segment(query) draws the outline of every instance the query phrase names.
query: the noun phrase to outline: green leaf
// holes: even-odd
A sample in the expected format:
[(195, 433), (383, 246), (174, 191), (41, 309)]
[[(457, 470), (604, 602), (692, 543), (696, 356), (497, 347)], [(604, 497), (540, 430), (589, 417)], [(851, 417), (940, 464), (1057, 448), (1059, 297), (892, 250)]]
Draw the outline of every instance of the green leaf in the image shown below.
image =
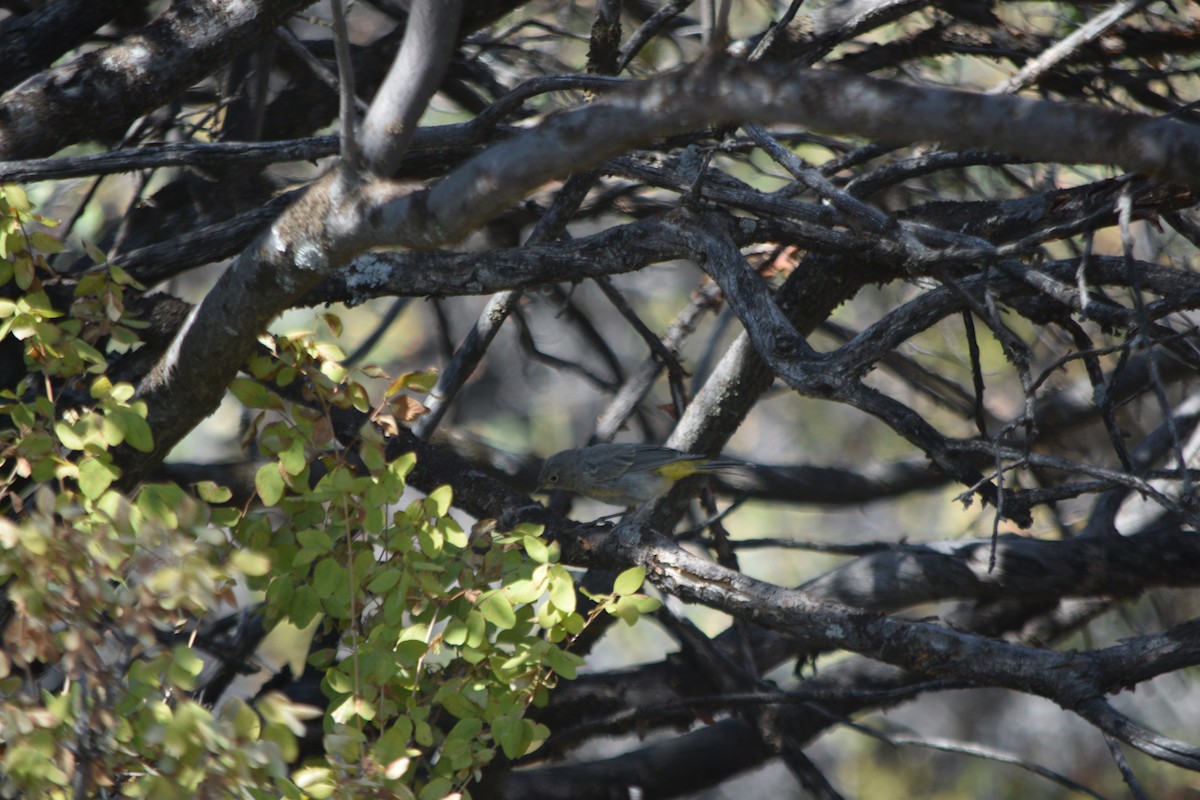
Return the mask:
[(448, 693), (442, 699), (442, 706), (451, 714), (461, 720), (466, 719), (472, 719), (480, 716), (482, 709), (461, 693)]
[(525, 755), (533, 741), (531, 722), (523, 719), (506, 716), (495, 718), (492, 723), (492, 732), (494, 738), (509, 759), (515, 759)]
[(125, 443), (142, 452), (151, 452), (153, 448), (153, 440), (151, 430), (147, 421), (136, 413), (127, 409), (118, 409), (111, 412), (108, 416), (121, 430)]
[(483, 729), (483, 721), (475, 717), (468, 717), (461, 719), (454, 725), (446, 736), (447, 742), (454, 740), (465, 741), (473, 739), (479, 735)]
[(521, 579), (514, 582), (504, 587), (504, 592), (512, 603), (521, 604), (532, 603), (542, 595), (545, 589), (544, 580), (536, 580)]
[(486, 620), (482, 613), (476, 609), (472, 609), (468, 614), (466, 619), (468, 631), (468, 637), (466, 643), (467, 647), (476, 648), (481, 646), (485, 640), (486, 634)]
[(334, 597), (342, 593), (349, 585), (348, 573), (345, 567), (332, 557), (325, 557), (318, 562), (313, 573), (313, 585), (319, 596), (325, 599)]
[(391, 568), (385, 570), (373, 578), (369, 583), (367, 587), (368, 591), (377, 594), (383, 594), (388, 592), (398, 584), (404, 572), (397, 568)]
[(283, 495), (285, 488), (284, 481), (278, 464), (273, 462), (264, 465), (256, 471), (255, 483), (258, 494), (264, 505), (273, 506), (279, 502)]
[(210, 512), (210, 521), (215, 525), (222, 527), (234, 527), (239, 524), (242, 518), (240, 510), (236, 508), (224, 507), (222, 508), (212, 508)]
[(377, 740), (372, 749), (375, 756), (380, 762), (385, 763), (406, 757), (410, 739), (412, 735), (413, 725), (410, 718), (402, 716), (394, 721)]
[(247, 378), (236, 378), (229, 384), (229, 391), (245, 406), (249, 408), (266, 408), (269, 403), (269, 393), (265, 386), (258, 382)]
[(562, 625), (566, 632), (572, 635), (577, 635), (583, 632), (586, 625), (586, 620), (580, 613), (571, 613), (565, 618)]
[(556, 647), (552, 647), (545, 653), (545, 661), (555, 673), (566, 679), (571, 680), (576, 679), (578, 667), (583, 664), (583, 659), (575, 654), (564, 651)]
[(174, 650), (172, 661), (167, 674), (168, 680), (177, 687), (186, 691), (190, 691), (195, 688), (195, 679), (203, 670), (204, 662), (193, 650), (184, 646), (177, 646)]
[(321, 609), (320, 598), (312, 587), (307, 585), (301, 585), (296, 588), (292, 601), (289, 607), (285, 610), (292, 624), (299, 628), (305, 628), (317, 615)]
[(144, 289), (145, 287), (120, 266), (115, 264), (110, 264), (108, 269), (114, 283), (123, 286), (130, 286), (136, 289)]
[(354, 688), (354, 682), (351, 676), (347, 674), (340, 667), (328, 670), (325, 677), (325, 681), (328, 686), (333, 692), (341, 694), (350, 694)]
[[(136, 387), (126, 381), (113, 385), (109, 396), (118, 403), (127, 403), (133, 398), (136, 393)], [(145, 417), (145, 406), (144, 402), (138, 401), (141, 408), (142, 417)]]
[(207, 503), (224, 503), (228, 501), (232, 498), (232, 492), (229, 488), (220, 485), (212, 481), (201, 481), (195, 484), (196, 491), (201, 500)]
[(30, 236), (30, 241), (34, 249), (44, 255), (50, 255), (62, 252), (67, 249), (62, 242), (46, 233), (41, 231), (34, 231)]
[(20, 290), (25, 291), (29, 289), (33, 283), (35, 275), (32, 261), (27, 258), (20, 258), (12, 263), (16, 285)]
[(439, 520), (436, 525), (448, 544), (459, 549), (463, 549), (470, 543), (467, 535), (452, 517), (446, 516)]
[(662, 606), (662, 602), (655, 598), (640, 594), (636, 594), (626, 598), (631, 605), (641, 614), (648, 614), (656, 611)]
[(418, 796), (419, 800), (441, 800), (451, 794), (454, 785), (448, 778), (438, 777), (431, 780), (420, 792)]
[(619, 595), (628, 595), (636, 593), (641, 587), (645, 579), (646, 573), (645, 567), (641, 566), (636, 566), (622, 572), (614, 581), (613, 593)]
[(398, 643), (394, 650), (395, 657), (397, 662), (404, 666), (413, 667), (417, 665), (422, 657), (428, 652), (428, 647), (424, 641), (419, 639), (409, 639)]
[(428, 495), (427, 500), (432, 502), (435, 516), (444, 517), (449, 512), (452, 501), (452, 488), (448, 485), (443, 485), (438, 487)]
[(239, 736), (250, 739), (258, 739), (262, 729), (262, 720), (257, 713), (244, 701), (239, 698), (234, 698), (224, 705), (221, 711), (221, 717), (232, 722), (234, 730)]
[(316, 528), (306, 528), (296, 532), (296, 540), (303, 548), (317, 551), (320, 553), (327, 553), (332, 549), (333, 543), (331, 538), (328, 532), (322, 529)]
[(79, 487), (84, 497), (95, 500), (104, 493), (119, 474), (117, 468), (96, 457), (85, 458), (79, 465), (78, 470)]
[(526, 552), (532, 560), (541, 563), (546, 563), (549, 559), (549, 551), (546, 542), (536, 537), (530, 536), (524, 536), (522, 539), (522, 545)]
[(555, 565), (550, 569), (549, 578), (549, 590), (551, 603), (557, 608), (569, 614), (575, 610), (576, 604), (576, 596), (574, 584), (572, 577), (566, 568), (560, 565)]
[(55, 434), (62, 445), (70, 450), (81, 451), (85, 449), (85, 442), (79, 431), (80, 423), (70, 424), (63, 420), (57, 420), (54, 425)]
[(445, 643), (456, 647), (465, 644), (469, 635), (469, 629), (465, 620), (451, 620), (444, 629), (442, 638)]
[(176, 528), (179, 523), (178, 512), (184, 506), (185, 500), (183, 491), (176, 484), (146, 484), (139, 491), (136, 500), (137, 507), (147, 518), (158, 522), (168, 528)]
[(289, 475), (295, 476), (300, 474), (308, 465), (308, 460), (303, 439), (294, 438), (286, 448), (279, 453), (279, 461), (285, 472)]
[(486, 620), (496, 627), (502, 630), (508, 630), (516, 626), (516, 616), (512, 605), (503, 593), (496, 591), (490, 591), (480, 599), (479, 608)]
[(515, 536), (522, 536), (542, 537), (545, 531), (544, 525), (527, 522), (523, 522), (515, 527), (512, 533)]
[(25, 213), (26, 214), (32, 209), (26, 193), (22, 187), (17, 184), (5, 184), (0, 187), (0, 197), (7, 201), (8, 205), (16, 211)]
[(421, 372), (410, 372), (402, 374), (389, 385), (385, 392), (385, 397), (391, 398), (405, 389), (413, 389), (423, 393), (429, 393), (437, 383), (438, 373), (435, 369)]
[(85, 252), (95, 265), (100, 265), (104, 264), (108, 261), (106, 254), (94, 245), (85, 240), (82, 242)]
[(624, 596), (618, 598), (615, 603), (608, 606), (606, 610), (624, 621), (627, 625), (632, 626), (640, 619), (640, 612), (639, 605), (635, 598), (630, 596)]
[(395, 477), (399, 479), (402, 486), (416, 464), (416, 453), (409, 452), (401, 455), (394, 459), (389, 465), (389, 469)]

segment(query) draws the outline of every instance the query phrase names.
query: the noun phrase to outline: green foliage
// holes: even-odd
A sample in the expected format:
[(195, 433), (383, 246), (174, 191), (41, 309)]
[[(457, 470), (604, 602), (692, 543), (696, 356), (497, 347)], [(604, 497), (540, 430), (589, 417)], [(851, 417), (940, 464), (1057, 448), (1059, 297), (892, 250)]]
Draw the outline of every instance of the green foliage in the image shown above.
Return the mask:
[[(143, 484), (131, 498), (114, 490), (120, 472), (110, 453), (119, 444), (147, 452), (153, 445), (144, 407), (131, 386), (106, 377), (106, 354), (136, 348), (138, 324), (125, 311), (123, 291), (134, 282), (90, 247), (96, 266), (65, 301), (43, 256), (62, 247), (40, 230), (22, 191), (8, 186), (0, 194), (0, 332), (20, 342), (28, 377), (0, 395), (0, 511), (0, 585), (10, 605), (0, 655), (0, 791), (56, 798), (111, 787), (130, 797), (251, 796), (320, 797), (356, 793), (432, 799), (463, 791), (498, 754), (513, 760), (535, 750), (550, 732), (526, 716), (562, 678), (573, 678), (581, 661), (568, 647), (590, 620), (607, 611), (631, 622), (657, 602), (636, 594), (645, 570), (625, 572), (587, 620), (576, 609), (575, 585), (555, 546), (530, 527), (501, 534), (486, 520), (467, 533), (451, 516), (452, 492), (446, 485), (414, 500), (405, 495), (415, 456), (387, 458), (384, 431), (421, 409), (402, 389), (422, 390), (436, 378), (413, 372), (392, 381), (379, 408), (339, 362), (340, 352), (307, 336), (263, 337), (264, 346), (229, 392), (256, 414), (247, 433), (267, 458), (254, 479), (261, 508), (232, 509), (230, 489), (214, 484)], [(325, 755), (296, 768), (297, 736), (317, 712), (273, 693), (251, 705), (235, 698), (214, 711), (191, 697), (206, 664), (187, 633), (194, 621), (245, 603), (246, 592), (260, 599), (269, 625), (318, 623), (339, 646), (311, 654), (330, 702), (324, 724)], [(330, 416), (339, 408), (369, 414), (353, 452), (338, 448)]]
[[(341, 632), (340, 648), (312, 655), (325, 670), (324, 687), (332, 709), (325, 724), (328, 764), (308, 767), (301, 781), (307, 788), (369, 784), (424, 798), (465, 790), (471, 778), (500, 752), (513, 759), (532, 751), (550, 732), (524, 717), (531, 704), (543, 702), (558, 679), (573, 677), (580, 660), (559, 645), (582, 630), (586, 621), (576, 611), (573, 579), (558, 561), (558, 549), (529, 528), (502, 535), (483, 521), (468, 535), (450, 515), (453, 497), (449, 486), (402, 504), (407, 477), (416, 463), (411, 453), (388, 461), (384, 438), (374, 423), (363, 426), (353, 455), (328, 448), (328, 408), (355, 404), (366, 392), (330, 378), (323, 355), (306, 338), (278, 338), (268, 345), (279, 358), (258, 360), (250, 369), (263, 385), (299, 378), (312, 394), (314, 406), (283, 406), (276, 396), (258, 392), (244, 382), (233, 390), (243, 402), (262, 411), (254, 423), (262, 449), (274, 459), (259, 469), (255, 480), (260, 500), (280, 513), (244, 517), (234, 534), (242, 546), (268, 554), (273, 568), (249, 584), (265, 593), (267, 619), (304, 626), (317, 619)], [(414, 385), (410, 375), (391, 388)]]
[(646, 577), (646, 567), (636, 566), (621, 572), (614, 581), (613, 591), (608, 594), (598, 594), (584, 593), (597, 604), (595, 613), (606, 612), (614, 615), (623, 620), (627, 625), (633, 626), (642, 615), (657, 611), (661, 604), (657, 599), (638, 593)]
[(296, 752), (297, 710), (287, 713), (288, 702), (273, 698), (273, 715), (235, 700), (216, 713), (188, 698), (205, 663), (184, 634), (190, 622), (208, 613), (235, 607), (234, 586), (261, 572), (263, 562), (251, 553), (234, 550), (209, 499), (221, 491), (206, 486), (207, 498), (195, 498), (178, 486), (148, 484), (128, 498), (110, 488), (119, 474), (109, 451), (121, 443), (145, 452), (153, 446), (144, 404), (134, 399), (134, 388), (105, 377), (105, 349), (118, 352), (137, 345), (137, 324), (125, 314), (123, 291), (133, 280), (89, 248), (99, 267), (77, 284), (72, 298), (46, 290), (55, 279), (44, 257), (63, 248), (35, 226), (50, 224), (33, 213), (21, 189), (5, 186), (0, 201), (0, 335), (20, 343), (27, 378), (0, 394), (0, 504), (0, 582), (7, 602), (0, 667), (0, 792), (62, 798), (113, 786), (128, 796), (176, 797), (257, 789), (273, 794), (290, 785), (287, 760)]

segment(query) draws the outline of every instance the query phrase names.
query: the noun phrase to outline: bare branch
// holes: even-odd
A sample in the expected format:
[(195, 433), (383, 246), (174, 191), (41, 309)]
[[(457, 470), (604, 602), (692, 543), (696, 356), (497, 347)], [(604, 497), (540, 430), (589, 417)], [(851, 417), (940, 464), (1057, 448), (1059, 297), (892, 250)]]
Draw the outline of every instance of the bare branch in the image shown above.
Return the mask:
[(1009, 94), (1031, 85), (1039, 80), (1041, 76), (1071, 54), (1075, 50), (1098, 37), (1110, 27), (1124, 17), (1148, 5), (1149, 0), (1125, 0), (1113, 5), (1052, 47), (1048, 48), (1038, 57), (1026, 63), (1020, 71), (989, 91), (988, 94)]
[[(425, 246), (458, 239), (544, 182), (568, 172), (595, 166), (607, 157), (652, 139), (719, 123), (775, 120), (801, 123), (818, 129), (872, 136), (891, 142), (941, 141), (953, 147), (984, 147), (1026, 158), (1071, 163), (1110, 163), (1200, 187), (1200, 133), (1192, 126), (1146, 116), (1011, 97), (989, 97), (943, 89), (929, 89), (828, 71), (800, 71), (717, 60), (619, 92), (606, 102), (553, 117), (534, 130), (480, 154), (444, 180), (414, 207), (418, 197), (379, 210), (378, 222), (367, 235), (375, 243), (411, 243)], [(707, 97), (703, 105), (683, 100), (697, 95)]]
[(349, 35), (345, 16), (346, 12), (342, 0), (330, 0), (335, 51), (338, 68), (339, 114), (339, 127), (342, 167), (355, 177), (362, 167), (361, 160), (362, 156), (357, 137), (355, 80), (350, 51)]
[(424, 112), (429, 100), (438, 89), (455, 45), (462, 8), (462, 0), (418, 0), (413, 4), (400, 51), (378, 92), (364, 121), (361, 136), (362, 150), (368, 166), (377, 175), (388, 177), (394, 173), (413, 138), (419, 118)]
[[(331, 71), (285, 26), (280, 26), (275, 31), (275, 36), (310, 69), (319, 80), (331, 89), (340, 93), (338, 74)], [(369, 106), (355, 94), (354, 99), (355, 108), (364, 113)]]

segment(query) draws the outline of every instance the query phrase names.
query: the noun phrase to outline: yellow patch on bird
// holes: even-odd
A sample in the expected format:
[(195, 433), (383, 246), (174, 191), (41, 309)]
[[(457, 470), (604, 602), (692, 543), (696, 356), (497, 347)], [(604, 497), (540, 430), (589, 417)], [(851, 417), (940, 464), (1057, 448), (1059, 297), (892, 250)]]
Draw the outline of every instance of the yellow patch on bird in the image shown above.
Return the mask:
[(703, 458), (674, 461), (657, 468), (654, 472), (671, 481), (675, 481), (705, 471)]

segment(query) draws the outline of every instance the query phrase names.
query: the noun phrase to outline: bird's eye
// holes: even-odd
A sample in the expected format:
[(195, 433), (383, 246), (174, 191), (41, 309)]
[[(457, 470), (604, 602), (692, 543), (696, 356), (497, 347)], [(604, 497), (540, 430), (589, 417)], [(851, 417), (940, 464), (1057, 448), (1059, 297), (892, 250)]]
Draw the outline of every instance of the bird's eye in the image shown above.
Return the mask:
[(547, 477), (546, 483), (555, 483), (558, 481), (558, 477), (556, 474), (552, 474)]

